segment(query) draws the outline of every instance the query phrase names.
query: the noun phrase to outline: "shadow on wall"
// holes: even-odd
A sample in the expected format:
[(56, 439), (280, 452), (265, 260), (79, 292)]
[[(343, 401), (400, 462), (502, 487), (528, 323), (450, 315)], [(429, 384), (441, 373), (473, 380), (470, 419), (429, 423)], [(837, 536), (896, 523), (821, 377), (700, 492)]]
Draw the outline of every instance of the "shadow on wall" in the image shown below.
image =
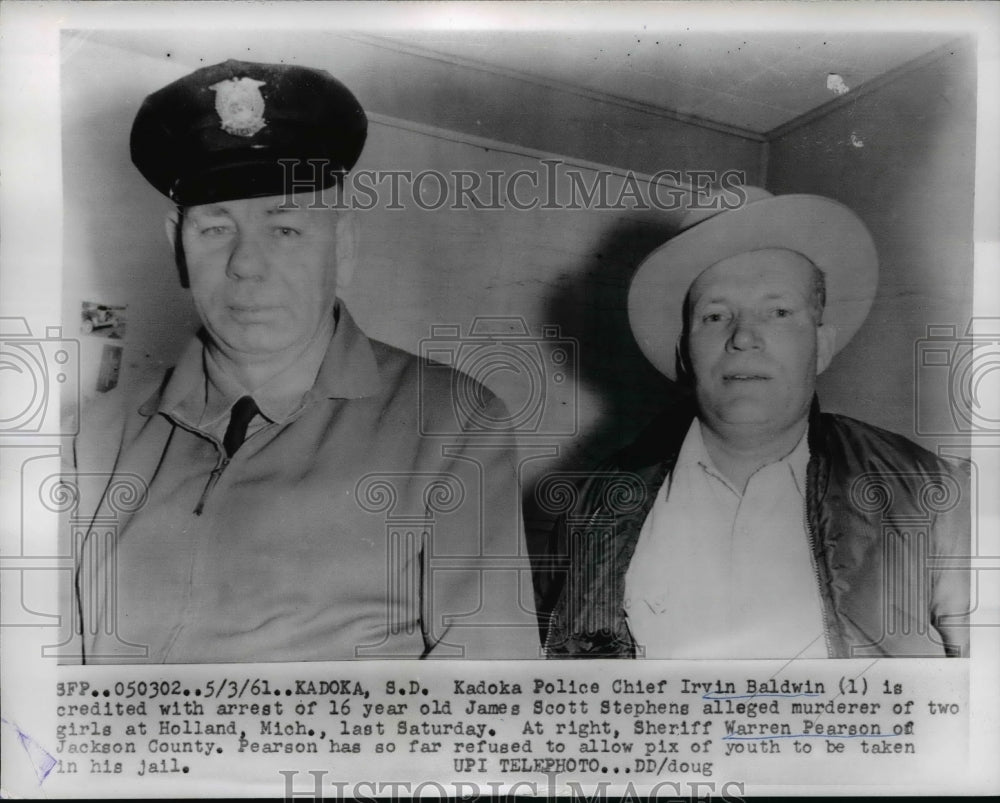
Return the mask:
[(646, 360), (635, 341), (628, 320), (627, 303), (630, 280), (641, 261), (676, 231), (670, 220), (654, 220), (630, 220), (609, 231), (601, 241), (590, 264), (574, 276), (575, 282), (560, 286), (546, 304), (545, 321), (560, 325), (562, 333), (578, 342), (579, 365), (578, 386), (597, 397), (600, 413), (597, 422), (560, 447), (560, 452), (542, 475), (522, 489), (527, 545), (535, 569), (535, 591), (542, 624), (558, 598), (564, 576), (565, 545), (556, 542), (555, 524), (558, 513), (539, 501), (535, 492), (541, 478), (560, 472), (588, 472), (629, 443), (658, 412), (680, 396), (681, 391)]

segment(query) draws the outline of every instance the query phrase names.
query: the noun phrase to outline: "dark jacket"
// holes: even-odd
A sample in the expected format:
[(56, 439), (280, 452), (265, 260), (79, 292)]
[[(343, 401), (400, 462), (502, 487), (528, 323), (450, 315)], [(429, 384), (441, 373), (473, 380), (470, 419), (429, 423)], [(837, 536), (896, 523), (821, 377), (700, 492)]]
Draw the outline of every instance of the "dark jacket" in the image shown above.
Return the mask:
[[(824, 626), (829, 657), (968, 655), (969, 570), (956, 559), (970, 554), (970, 499), (968, 466), (949, 463), (905, 438), (846, 417), (821, 413), (815, 401), (810, 415), (808, 439), (810, 453), (806, 492), (810, 549), (823, 607)], [(584, 482), (572, 508), (560, 521), (560, 536), (568, 557), (567, 581), (552, 616), (546, 645), (549, 657), (636, 657), (637, 651), (623, 611), (625, 576), (644, 522), (662, 484), (669, 477), (694, 414), (690, 408), (668, 410), (634, 442)]]

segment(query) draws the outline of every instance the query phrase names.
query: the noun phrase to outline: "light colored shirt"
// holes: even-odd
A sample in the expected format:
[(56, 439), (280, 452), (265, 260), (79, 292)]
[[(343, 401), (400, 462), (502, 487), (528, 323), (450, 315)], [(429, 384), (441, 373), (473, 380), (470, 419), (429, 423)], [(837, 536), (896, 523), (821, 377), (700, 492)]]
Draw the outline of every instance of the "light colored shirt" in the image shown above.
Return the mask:
[(805, 499), (806, 477), (809, 455), (805, 434), (789, 456), (761, 468), (751, 476), (743, 495), (717, 470), (705, 448), (700, 423), (696, 418), (688, 431), (672, 473), (664, 483), (646, 519), (627, 573), (624, 600), (628, 624), (637, 645), (651, 658), (760, 658), (827, 657), (820, 596), (809, 550)]

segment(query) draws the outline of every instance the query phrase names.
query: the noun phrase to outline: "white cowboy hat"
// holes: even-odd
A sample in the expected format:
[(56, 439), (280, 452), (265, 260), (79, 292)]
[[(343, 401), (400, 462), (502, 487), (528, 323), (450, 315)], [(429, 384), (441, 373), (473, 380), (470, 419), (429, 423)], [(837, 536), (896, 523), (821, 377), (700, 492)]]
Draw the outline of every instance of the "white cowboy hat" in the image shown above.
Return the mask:
[(685, 215), (678, 234), (650, 254), (640, 265), (631, 283), (627, 307), (632, 331), (643, 353), (657, 369), (673, 380), (676, 376), (676, 347), (682, 332), (683, 306), (688, 289), (699, 274), (721, 260), (745, 252), (769, 248), (784, 248), (806, 255), (824, 274), (826, 282), (826, 303), (823, 322), (837, 328), (835, 353), (845, 346), (864, 321), (873, 302), (877, 285), (878, 261), (873, 239), (862, 221), (851, 210), (831, 199), (805, 194), (774, 196), (760, 188), (745, 186), (745, 203), (734, 209), (691, 210)]

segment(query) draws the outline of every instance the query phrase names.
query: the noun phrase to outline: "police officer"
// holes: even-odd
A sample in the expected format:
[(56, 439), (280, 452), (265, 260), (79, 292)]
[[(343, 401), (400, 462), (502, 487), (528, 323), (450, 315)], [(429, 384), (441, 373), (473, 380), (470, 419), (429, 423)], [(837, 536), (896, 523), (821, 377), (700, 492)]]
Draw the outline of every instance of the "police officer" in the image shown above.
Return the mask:
[[(472, 449), (476, 415), (503, 421), (503, 404), (483, 388), (452, 441), (424, 437), (455, 415), (452, 376), (446, 371), (421, 372), (416, 357), (364, 336), (337, 295), (352, 271), (356, 235), (351, 215), (327, 201), (361, 154), (368, 128), (365, 113), (349, 89), (321, 69), (231, 61), (198, 70), (149, 95), (137, 114), (131, 136), (131, 157), (143, 176), (174, 203), (166, 218), (167, 233), (203, 327), (172, 369), (138, 394), (112, 391), (86, 414), (75, 449), (76, 470), (109, 478), (91, 501), (94, 525), (86, 535), (76, 582), (83, 659), (89, 663), (331, 660), (370, 657), (537, 658), (539, 651), (511, 444)], [(115, 508), (115, 490), (125, 479), (139, 484), (139, 502), (124, 512)], [(116, 521), (111, 543), (98, 525), (110, 511)], [(98, 577), (110, 578), (110, 594), (94, 587)]]

